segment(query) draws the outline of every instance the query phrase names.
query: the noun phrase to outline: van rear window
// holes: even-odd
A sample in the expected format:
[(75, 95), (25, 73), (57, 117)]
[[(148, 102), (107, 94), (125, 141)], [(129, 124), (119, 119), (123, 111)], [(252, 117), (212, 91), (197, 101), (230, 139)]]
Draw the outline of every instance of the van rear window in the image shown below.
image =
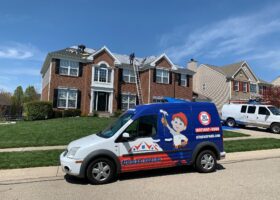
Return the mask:
[(247, 106), (242, 106), (241, 109), (241, 113), (246, 113)]
[(255, 113), (256, 109), (256, 107), (254, 106), (249, 106), (248, 109), (247, 113), (251, 113), (251, 114)]

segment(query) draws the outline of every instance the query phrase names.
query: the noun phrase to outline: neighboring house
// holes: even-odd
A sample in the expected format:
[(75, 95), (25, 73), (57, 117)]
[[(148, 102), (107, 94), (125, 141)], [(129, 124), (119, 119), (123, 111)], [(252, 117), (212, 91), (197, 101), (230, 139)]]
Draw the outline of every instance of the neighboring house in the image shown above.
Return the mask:
[(191, 68), (196, 72), (193, 78), (194, 84), (194, 92), (198, 93), (207, 97), (211, 99), (216, 105), (219, 111), (220, 111), (223, 105), (230, 102), (234, 102), (238, 103), (242, 102), (246, 102), (250, 99), (254, 99), (260, 97), (259, 90), (259, 84), (260, 82), (246, 61), (242, 61), (240, 62), (220, 67), (207, 64), (202, 64), (198, 67), (191, 66)]
[(277, 77), (277, 78), (272, 81), (272, 85), (276, 86), (280, 86), (280, 76)]
[[(136, 77), (128, 55), (122, 55), (113, 53), (106, 47), (97, 50), (86, 48), (82, 44), (78, 47), (72, 47), (49, 53), (46, 58), (41, 70), (42, 80), (42, 94), (41, 99), (45, 101), (49, 101), (53, 102), (53, 107), (59, 109), (80, 109), (84, 115), (89, 115), (96, 111), (103, 112), (113, 113), (118, 110), (125, 110), (129, 108), (133, 108), (138, 102), (136, 86)], [(188, 69), (176, 65), (169, 59), (167, 55), (163, 54), (157, 57), (153, 56), (142, 58), (135, 58), (134, 62), (139, 69), (143, 103), (159, 102), (162, 101), (164, 96), (172, 97), (191, 100), (193, 92), (192, 88), (193, 84), (192, 77), (194, 72)]]

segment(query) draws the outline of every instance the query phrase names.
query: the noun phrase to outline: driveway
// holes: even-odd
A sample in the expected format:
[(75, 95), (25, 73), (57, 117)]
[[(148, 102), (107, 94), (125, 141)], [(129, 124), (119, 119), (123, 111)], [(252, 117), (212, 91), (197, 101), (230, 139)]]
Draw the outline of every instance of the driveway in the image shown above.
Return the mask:
[(261, 200), (274, 200), (279, 199), (280, 193), (279, 187), (280, 183), (280, 156), (278, 157), (252, 160), (248, 161), (238, 161), (230, 163), (223, 163), (215, 173), (205, 174), (200, 174), (196, 172), (190, 167), (186, 167), (131, 173), (122, 175), (119, 181), (110, 184), (98, 186), (91, 185), (83, 180), (71, 178), (58, 177), (51, 179), (29, 181), (24, 183), (17, 183), (4, 185), (0, 185), (0, 197), (5, 200), (16, 199), (28, 200), (33, 199), (54, 199), (52, 200), (65, 199), (94, 199), (98, 200), (119, 199), (127, 200), (136, 199), (174, 199), (178, 200), (183, 199), (190, 199), (194, 200), (198, 199), (233, 200), (240, 199), (244, 200), (248, 199)]

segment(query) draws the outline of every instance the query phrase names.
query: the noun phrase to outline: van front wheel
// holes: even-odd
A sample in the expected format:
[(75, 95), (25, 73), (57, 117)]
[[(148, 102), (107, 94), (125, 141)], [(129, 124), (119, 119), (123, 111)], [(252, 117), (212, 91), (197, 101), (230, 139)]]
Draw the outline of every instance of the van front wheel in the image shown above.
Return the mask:
[(235, 120), (231, 118), (229, 118), (228, 120), (227, 118), (226, 125), (230, 127), (234, 127), (236, 124)]
[(198, 154), (195, 165), (197, 170), (198, 171), (202, 173), (208, 173), (212, 172), (216, 170), (216, 167), (217, 163), (215, 154), (210, 150), (205, 150)]
[(105, 184), (111, 182), (115, 176), (115, 167), (114, 163), (110, 160), (106, 158), (99, 158), (90, 163), (90, 164), (87, 169), (87, 177), (89, 181), (93, 184)]

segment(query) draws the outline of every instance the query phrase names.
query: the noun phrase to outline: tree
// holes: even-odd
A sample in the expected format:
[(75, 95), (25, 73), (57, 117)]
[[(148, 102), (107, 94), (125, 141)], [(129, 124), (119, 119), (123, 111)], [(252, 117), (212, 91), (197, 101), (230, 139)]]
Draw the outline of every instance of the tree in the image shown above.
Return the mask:
[(18, 86), (14, 92), (13, 96), (12, 97), (12, 114), (16, 115), (20, 115), (22, 114), (22, 110), (24, 101), (24, 95), (23, 91), (22, 86)]
[(265, 101), (269, 102), (269, 104), (273, 105), (279, 108), (280, 108), (280, 97), (279, 99), (280, 93), (280, 86), (275, 86), (273, 87), (269, 87), (263, 97)]
[(34, 87), (35, 86), (28, 86), (25, 91), (24, 96), (24, 103), (27, 103), (33, 101), (39, 100), (38, 98), (39, 96)]
[(9, 114), (11, 105), (12, 104), (11, 99), (11, 94), (8, 92), (3, 91), (5, 90), (0, 90), (0, 118), (5, 115), (8, 114)]

